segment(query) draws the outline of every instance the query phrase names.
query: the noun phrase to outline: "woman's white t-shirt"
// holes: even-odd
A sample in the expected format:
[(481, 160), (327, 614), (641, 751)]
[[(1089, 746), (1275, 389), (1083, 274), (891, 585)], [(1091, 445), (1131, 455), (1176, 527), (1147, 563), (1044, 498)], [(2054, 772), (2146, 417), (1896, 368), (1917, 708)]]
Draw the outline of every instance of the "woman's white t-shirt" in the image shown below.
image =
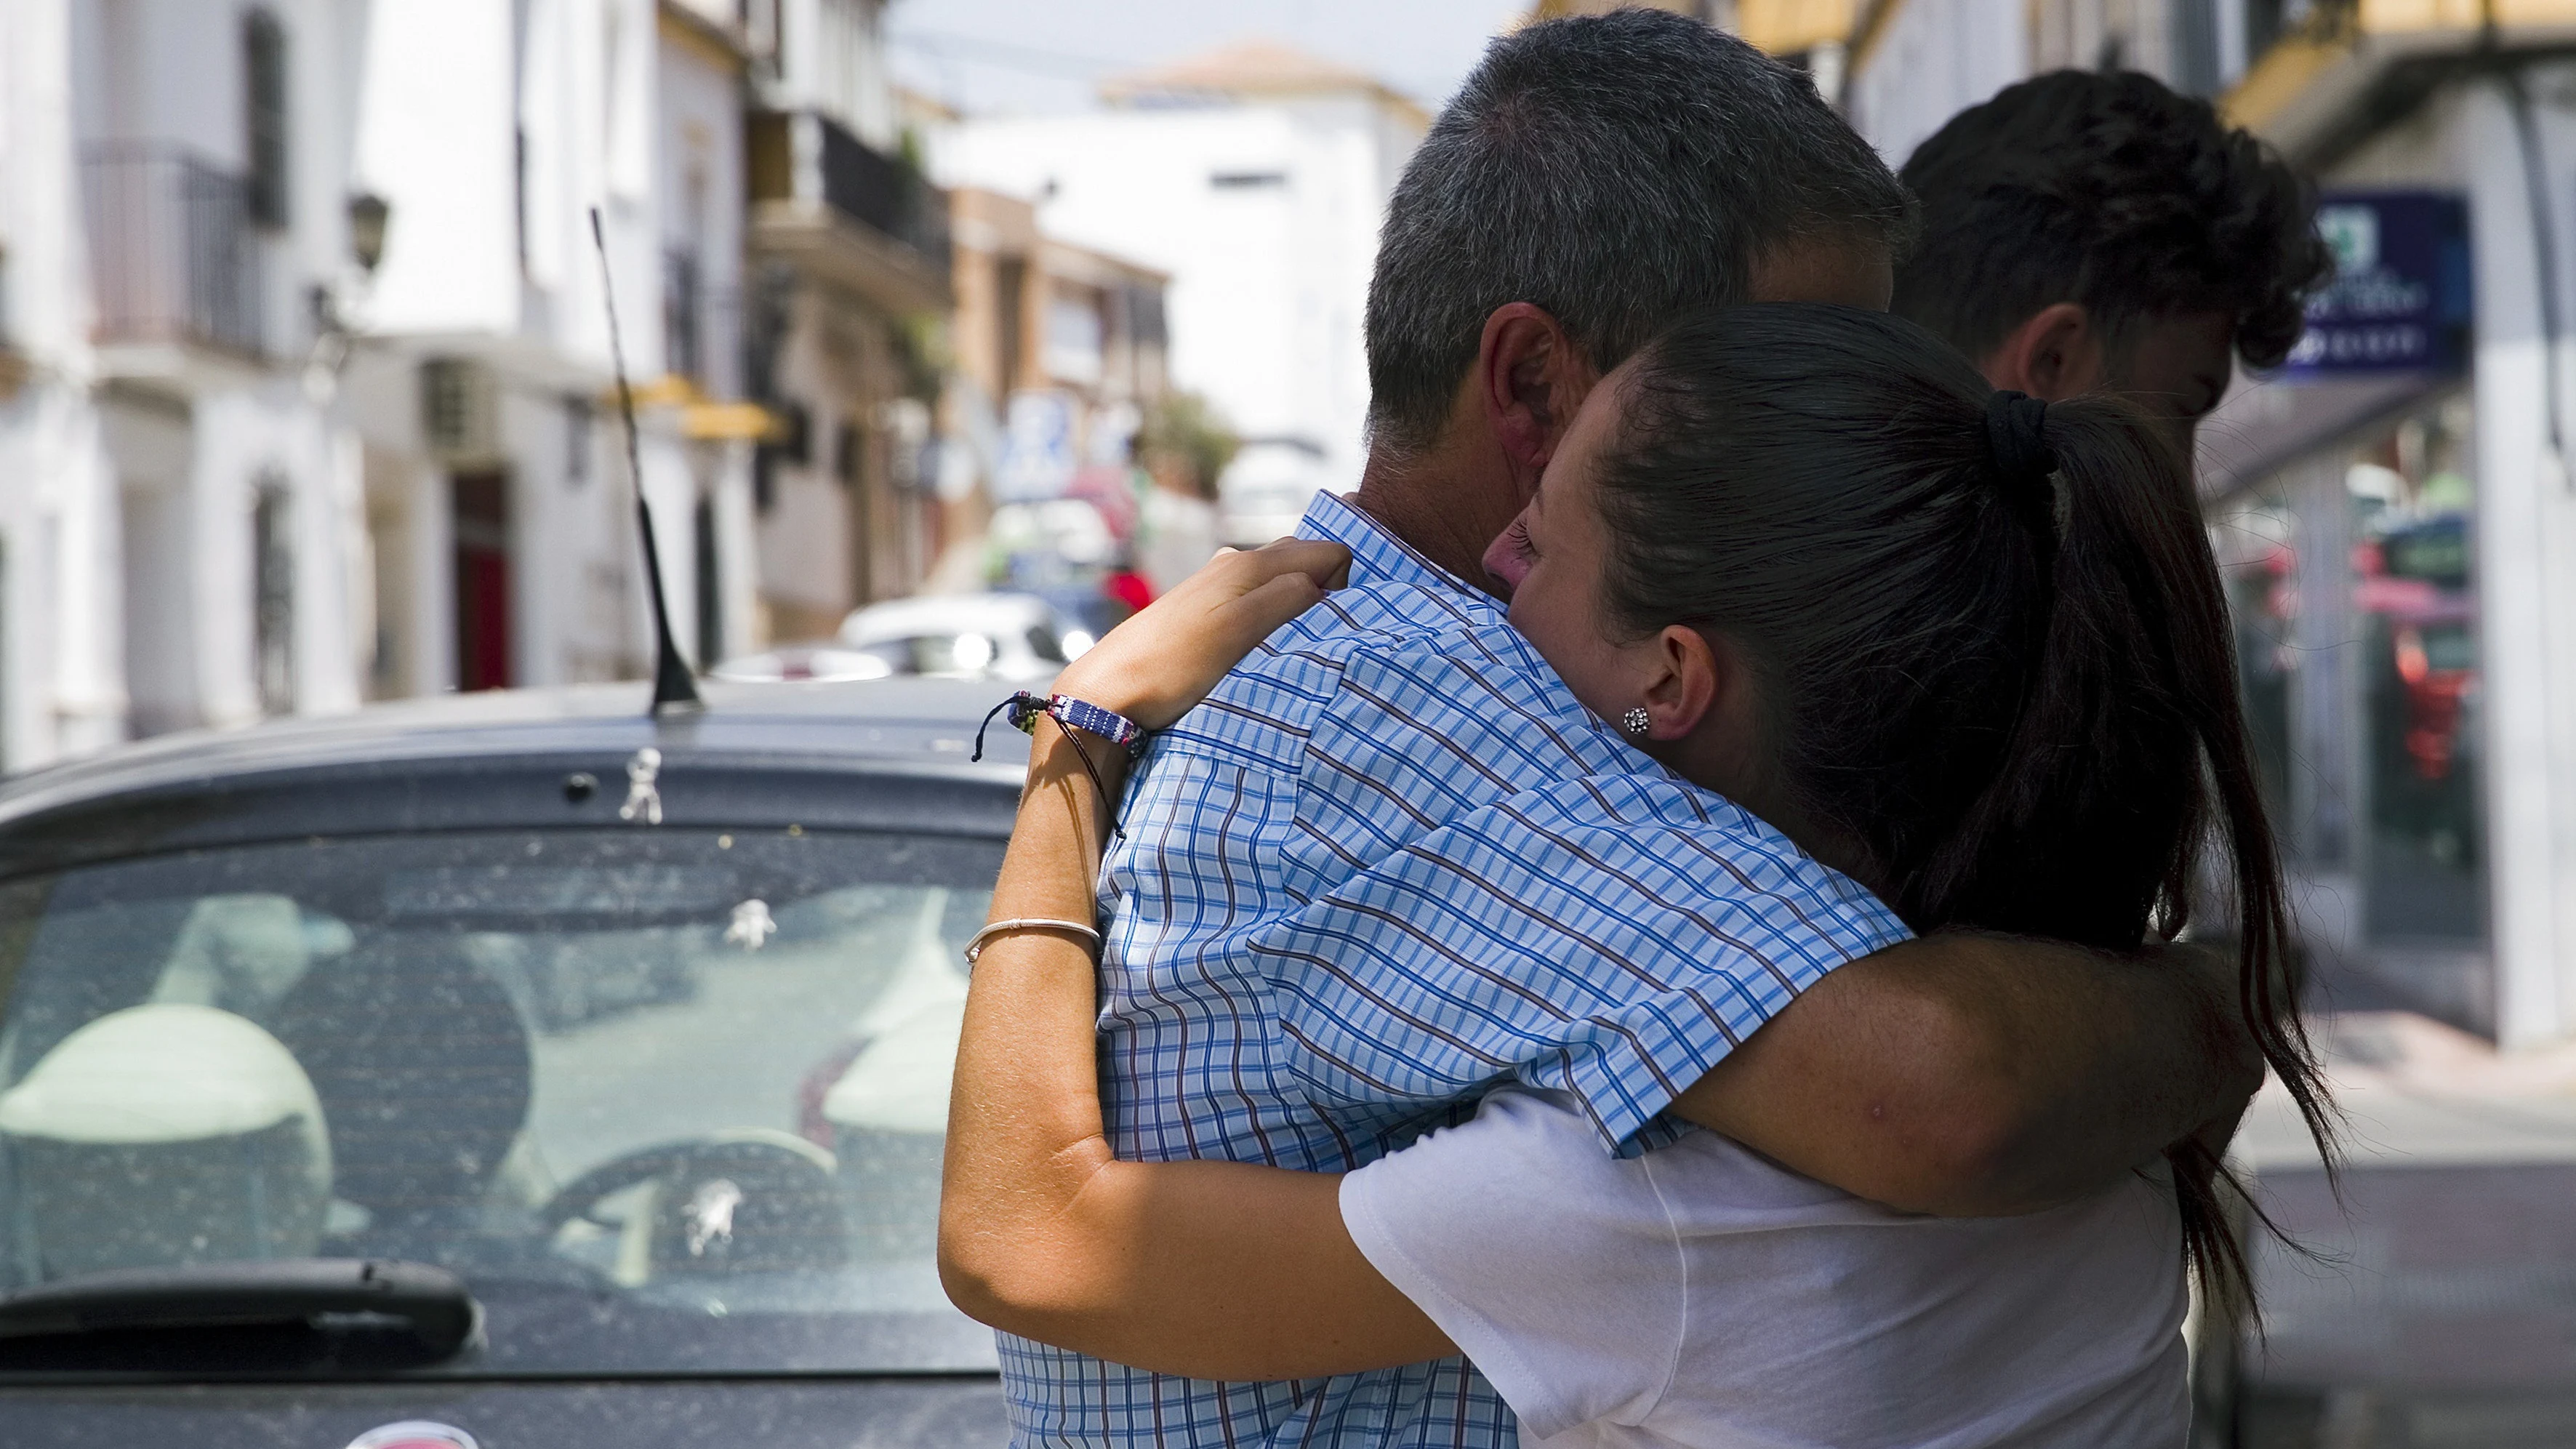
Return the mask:
[(1550, 1095), (1511, 1089), (1488, 1096), (1474, 1121), (1435, 1133), (1344, 1178), (1339, 1200), (1347, 1227), (1368, 1260), (1433, 1319), (1492, 1381), (1532, 1439), (1557, 1445), (1962, 1449), (1967, 1446), (2179, 1447), (2189, 1433), (2180, 1224), (2167, 1177), (2145, 1172), (2101, 1196), (2016, 1218), (1960, 1219), (1901, 1214), (1788, 1171), (1718, 1134), (1703, 1131), (1629, 1161), (1611, 1158), (1584, 1117)]

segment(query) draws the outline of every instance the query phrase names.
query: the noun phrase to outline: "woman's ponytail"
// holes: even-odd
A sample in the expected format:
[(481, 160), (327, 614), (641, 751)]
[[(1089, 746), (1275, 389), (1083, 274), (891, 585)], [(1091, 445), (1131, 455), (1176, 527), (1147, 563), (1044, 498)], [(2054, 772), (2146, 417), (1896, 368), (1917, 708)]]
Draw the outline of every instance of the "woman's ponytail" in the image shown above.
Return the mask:
[[(2277, 846), (2260, 795), (2243, 713), (2230, 618), (2186, 461), (2152, 420), (2116, 399), (2086, 398), (2047, 407), (2037, 433), (2054, 465), (2049, 481), (2057, 533), (2037, 550), (2049, 560), (2039, 654), (1995, 788), (1963, 824), (1960, 844), (2008, 842), (2015, 835), (2046, 841), (2080, 821), (2126, 817), (2139, 851), (2160, 851), (2162, 859), (2139, 858), (2131, 864), (2158, 882), (2142, 926), (2173, 939), (2192, 921), (2196, 898), (2215, 897), (2231, 919), (2203, 923), (2201, 936), (2232, 945), (2238, 956), (2239, 1006), (2248, 1031), (2323, 1149), (2333, 1142), (2322, 1073), (2297, 1011), (2294, 957)], [(2251, 1280), (2223, 1193), (2243, 1195), (2204, 1145), (2186, 1141), (2168, 1153), (2181, 1194), (2188, 1249), (2204, 1285), (2251, 1304)], [(2044, 877), (2028, 883), (2075, 900), (2099, 886), (2079, 876), (2045, 879), (2045, 865), (2003, 843), (2018, 872), (2040, 866)], [(2193, 786), (2158, 795), (2157, 781), (2187, 781)], [(2023, 891), (1971, 867), (1968, 877)]]

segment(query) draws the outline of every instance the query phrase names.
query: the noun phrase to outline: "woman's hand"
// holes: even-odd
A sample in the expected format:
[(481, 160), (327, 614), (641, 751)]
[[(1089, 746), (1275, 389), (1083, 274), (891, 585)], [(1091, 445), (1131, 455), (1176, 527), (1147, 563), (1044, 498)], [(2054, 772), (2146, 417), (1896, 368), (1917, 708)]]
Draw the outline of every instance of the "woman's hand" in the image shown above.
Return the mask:
[(1350, 552), (1340, 544), (1286, 538), (1254, 551), (1225, 551), (1140, 613), (1118, 626), (1060, 674), (1053, 690), (1118, 712), (1145, 729), (1167, 728), (1198, 703), (1255, 645), (1347, 579)]

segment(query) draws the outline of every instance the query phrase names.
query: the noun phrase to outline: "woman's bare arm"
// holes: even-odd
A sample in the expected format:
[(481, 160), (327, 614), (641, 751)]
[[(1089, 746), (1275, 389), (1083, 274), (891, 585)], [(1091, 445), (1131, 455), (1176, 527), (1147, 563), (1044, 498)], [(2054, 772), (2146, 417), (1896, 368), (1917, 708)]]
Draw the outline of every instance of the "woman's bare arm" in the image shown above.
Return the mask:
[[(1118, 1162), (1105, 1139), (1095, 1057), (1096, 982), (1088, 945), (1062, 932), (1020, 931), (992, 939), (974, 968), (953, 1092), (941, 1210), (940, 1269), (950, 1298), (974, 1318), (1013, 1333), (1141, 1368), (1205, 1378), (1246, 1380), (1306, 1377), (1409, 1363), (1455, 1352), (1446, 1337), (1367, 1262), (1342, 1225), (1336, 1176), (1222, 1162)], [(1037, 917), (1089, 921), (1106, 818), (1098, 791), (1060, 728), (1039, 721), (1027, 788), (993, 905), (993, 919)], [(1270, 591), (1239, 587), (1196, 601), (1175, 591), (1175, 605), (1207, 604), (1256, 641), (1314, 597), (1315, 582)], [(1080, 739), (1113, 792), (1123, 779), (1124, 758), (1095, 738)], [(1265, 583), (1282, 560), (1234, 564), (1237, 582)], [(1154, 707), (1120, 700), (1152, 718)]]

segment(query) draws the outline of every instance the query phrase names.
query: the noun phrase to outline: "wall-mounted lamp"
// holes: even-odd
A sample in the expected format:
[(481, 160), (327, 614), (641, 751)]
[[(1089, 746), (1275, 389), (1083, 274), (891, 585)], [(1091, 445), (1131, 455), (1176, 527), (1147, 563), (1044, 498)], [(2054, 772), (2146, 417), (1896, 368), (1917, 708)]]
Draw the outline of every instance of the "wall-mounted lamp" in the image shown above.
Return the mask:
[(371, 275), (382, 259), (390, 213), (390, 203), (374, 193), (360, 193), (349, 197), (346, 205), (351, 251), (361, 268)]

